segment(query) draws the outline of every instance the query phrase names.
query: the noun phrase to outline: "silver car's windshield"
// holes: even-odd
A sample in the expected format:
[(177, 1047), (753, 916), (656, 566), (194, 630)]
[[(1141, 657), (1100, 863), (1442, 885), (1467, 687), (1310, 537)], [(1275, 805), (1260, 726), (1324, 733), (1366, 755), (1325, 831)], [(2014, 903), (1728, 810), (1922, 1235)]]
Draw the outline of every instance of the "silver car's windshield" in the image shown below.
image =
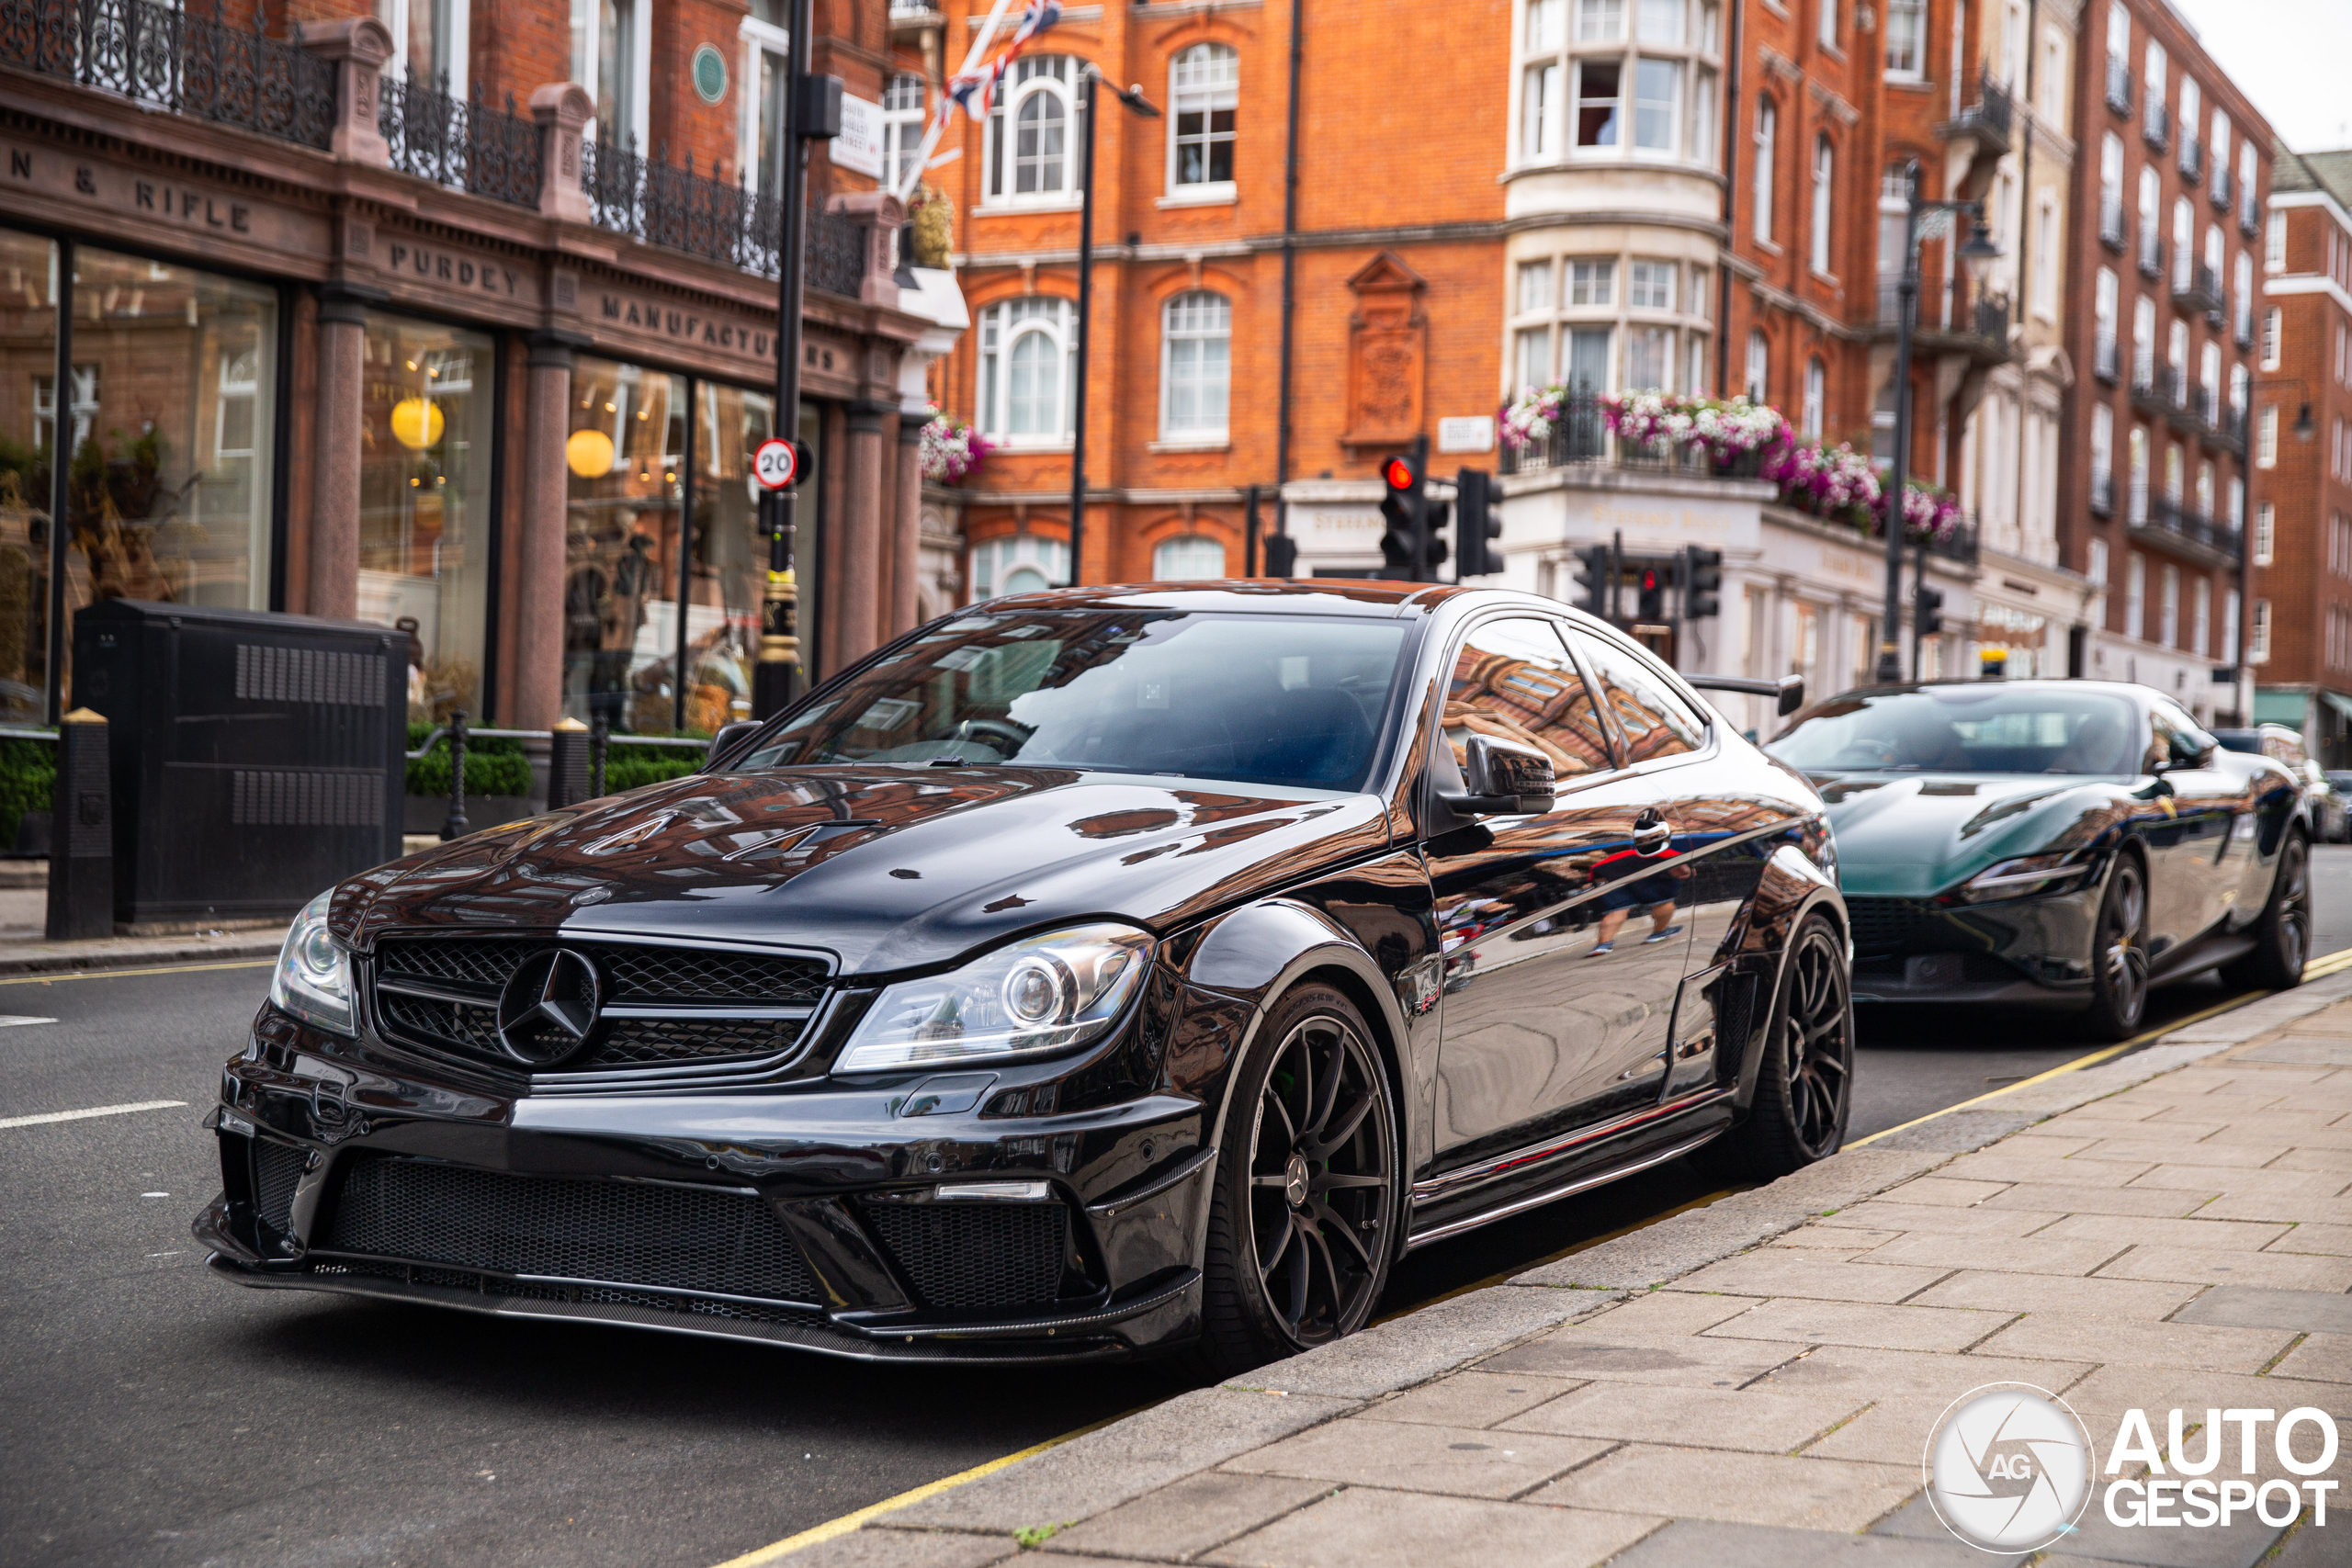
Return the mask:
[(2105, 694), (1987, 685), (1900, 692), (1849, 694), (1804, 713), (1766, 747), (1771, 754), (1802, 770), (1865, 770), (1982, 773), (2130, 774), (2138, 773), (2143, 749), (2140, 720), (2130, 702)]
[(1315, 788), (1357, 789), (1364, 783), (1407, 635), (1404, 623), (1305, 615), (1231, 615), (1104, 608), (991, 612), (981, 608), (938, 626), (794, 716), (740, 766), (843, 763), (1036, 765), (1181, 775)]

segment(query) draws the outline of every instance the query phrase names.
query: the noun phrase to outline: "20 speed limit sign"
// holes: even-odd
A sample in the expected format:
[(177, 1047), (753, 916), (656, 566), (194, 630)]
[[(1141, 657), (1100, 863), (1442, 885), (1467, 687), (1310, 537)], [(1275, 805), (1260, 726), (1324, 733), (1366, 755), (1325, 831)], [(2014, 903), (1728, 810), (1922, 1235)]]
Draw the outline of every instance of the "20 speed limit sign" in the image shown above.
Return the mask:
[(797, 476), (798, 462), (797, 450), (793, 443), (781, 437), (769, 437), (755, 449), (753, 463), (755, 478), (763, 488), (773, 491), (782, 490), (792, 485)]

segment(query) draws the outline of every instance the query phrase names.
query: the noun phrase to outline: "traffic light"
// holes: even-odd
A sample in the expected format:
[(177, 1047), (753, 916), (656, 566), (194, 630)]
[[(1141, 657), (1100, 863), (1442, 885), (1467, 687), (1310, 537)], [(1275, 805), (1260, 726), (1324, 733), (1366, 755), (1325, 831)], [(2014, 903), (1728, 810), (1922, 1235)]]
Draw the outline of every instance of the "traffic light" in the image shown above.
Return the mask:
[(1486, 471), (1464, 468), (1458, 471), (1454, 513), (1455, 533), (1455, 581), (1501, 573), (1506, 568), (1500, 552), (1492, 543), (1502, 536), (1502, 521), (1499, 514), (1501, 492), (1498, 481)]
[(1636, 620), (1656, 623), (1664, 620), (1665, 575), (1656, 564), (1645, 563), (1639, 568)]
[(1721, 609), (1719, 592), (1722, 583), (1723, 551), (1690, 545), (1685, 551), (1685, 590), (1684, 613), (1687, 619), (1719, 616)]
[(1931, 586), (1922, 577), (1914, 589), (1914, 613), (1915, 633), (1919, 637), (1932, 637), (1941, 631), (1943, 624), (1939, 610), (1945, 599), (1942, 591)]
[(1579, 591), (1576, 602), (1577, 607), (1595, 616), (1605, 616), (1607, 613), (1607, 590), (1611, 553), (1608, 545), (1594, 545), (1577, 551), (1574, 576)]
[(1276, 534), (1266, 537), (1263, 542), (1265, 575), (1271, 578), (1289, 578), (1296, 575), (1297, 545), (1295, 540), (1287, 535)]
[(1430, 498), (1426, 488), (1427, 438), (1418, 437), (1409, 452), (1389, 457), (1381, 465), (1385, 491), (1380, 509), (1386, 525), (1380, 544), (1386, 566), (1402, 581), (1434, 581), (1434, 570), (1446, 558), (1447, 546), (1440, 532), (1443, 525), (1445, 508)]

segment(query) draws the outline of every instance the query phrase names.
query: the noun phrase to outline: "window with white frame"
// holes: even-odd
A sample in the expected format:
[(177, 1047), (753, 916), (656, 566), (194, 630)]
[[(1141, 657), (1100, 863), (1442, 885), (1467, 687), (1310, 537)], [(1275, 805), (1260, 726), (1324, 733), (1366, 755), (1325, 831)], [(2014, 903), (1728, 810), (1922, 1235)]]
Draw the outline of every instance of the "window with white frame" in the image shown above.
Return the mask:
[(1536, 320), (1542, 324), (1513, 328), (1513, 388), (1521, 391), (1549, 385), (1553, 377), (1551, 317), (1555, 305), (1554, 282), (1556, 268), (1551, 258), (1517, 264), (1512, 314), (1517, 321)]
[(2251, 255), (2241, 250), (2236, 257), (2232, 291), (2232, 301), (2234, 330), (2241, 342), (2250, 339), (2252, 335), (2253, 288), (2253, 270)]
[(2286, 212), (2274, 209), (2267, 217), (2266, 231), (2265, 258), (2265, 271), (2275, 272), (2283, 270), (2286, 264)]
[(894, 190), (902, 184), (919, 154), (925, 128), (927, 85), (922, 74), (911, 73), (895, 73), (885, 88), (882, 105), (883, 165), (886, 179)]
[(2143, 638), (2145, 625), (2145, 559), (2136, 552), (2127, 552), (2124, 618), (2124, 631), (2126, 636), (2136, 640)]
[(979, 423), (984, 434), (1012, 446), (1056, 446), (1069, 441), (1073, 427), (1074, 312), (1070, 300), (1030, 295), (989, 306), (981, 312), (978, 398)]
[(2222, 653), (2234, 660), (2239, 654), (2241, 608), (2240, 595), (2234, 588), (2224, 593)]
[(2120, 238), (2122, 232), (2124, 151), (2121, 140), (2113, 130), (2103, 134), (2100, 156), (2100, 199), (2099, 219), (2101, 233)]
[[(376, 14), (392, 36), (393, 53), (381, 68), (382, 75), (423, 86), (429, 85), (462, 100), (468, 92), (469, 6), (467, 0), (377, 0)], [(576, 12), (573, 23), (575, 32), (581, 24)]]
[(2209, 156), (2211, 166), (2218, 175), (2226, 172), (2229, 162), (2232, 136), (2231, 123), (2225, 109), (2216, 106), (2211, 118), (2209, 145)]
[(2185, 290), (2190, 286), (2196, 259), (2193, 208), (2186, 196), (2175, 197), (2172, 218), (2172, 286), (2176, 291)]
[(2210, 656), (2211, 621), (2211, 584), (2207, 578), (2200, 576), (2194, 582), (2191, 651), (2199, 658)]
[(2250, 207), (2254, 198), (2256, 166), (2256, 145), (2250, 138), (2241, 138), (2239, 141), (2237, 186), (2241, 201)]
[(2273, 468), (2277, 464), (2278, 410), (2274, 404), (2262, 409), (2257, 423), (2256, 448), (2256, 467), (2264, 468)]
[[(1510, 317), (1507, 324), (1514, 389), (1554, 381), (1592, 393), (1632, 389), (1694, 391), (1705, 382), (1701, 369), (1709, 341), (1702, 268), (1695, 268), (1688, 293), (1682, 288), (1683, 263), (1665, 258), (1582, 255), (1534, 256), (1515, 258)], [(1677, 370), (1689, 371), (1678, 389)]]
[(2153, 167), (2143, 166), (2140, 173), (2137, 208), (2140, 265), (2152, 274), (2158, 270), (2162, 246), (2159, 212), (2161, 183), (2159, 175)]
[(2186, 152), (2186, 145), (2194, 141), (2201, 111), (2201, 93), (2198, 83), (2185, 72), (2179, 85), (2178, 121), (2178, 135)]
[(1721, 0), (1522, 0), (1519, 41), (1517, 156), (1521, 163), (1547, 162), (1560, 157), (1679, 159), (1712, 166), (1719, 157), (1715, 129), (1722, 49)]
[(2111, 71), (2120, 68), (2128, 70), (2131, 21), (2129, 10), (2123, 0), (2109, 0), (2106, 46)]
[(647, 144), (648, 54), (646, 34), (649, 6), (645, 0), (571, 0), (571, 79), (584, 89), (595, 107), (590, 132), (602, 144), (643, 147)]
[(1155, 581), (1207, 581), (1226, 578), (1226, 547), (1219, 540), (1199, 536), (1182, 536), (1162, 541), (1153, 548), (1153, 577)]
[(2047, 120), (2064, 122), (2066, 85), (2065, 59), (2067, 33), (2053, 27), (2044, 29), (2043, 56), (2038, 79), (2039, 96), (2038, 113)]
[(1745, 394), (1751, 402), (1761, 403), (1769, 401), (1769, 343), (1761, 330), (1752, 330), (1747, 338), (1744, 382)]
[(2094, 502), (2105, 512), (2112, 509), (2112, 461), (2113, 419), (2112, 409), (2102, 401), (2094, 405), (2092, 412), (2091, 442), (2091, 483)]
[(2235, 417), (2242, 421), (2247, 411), (2250, 389), (2250, 373), (2245, 366), (2238, 364), (2231, 367), (2230, 377), (2229, 407)]
[(1627, 305), (1634, 310), (1672, 311), (1675, 308), (1679, 264), (1668, 261), (1637, 259), (1631, 260), (1628, 268)]
[(1886, 0), (1884, 19), (1886, 46), (1884, 72), (1889, 79), (1915, 81), (1924, 79), (1927, 0)]
[(2150, 477), (2149, 439), (2145, 427), (2135, 424), (2129, 434), (2127, 444), (2127, 520), (2135, 525), (2144, 524), (2148, 518)]
[(2135, 296), (2133, 317), (2133, 362), (2132, 369), (2132, 386), (2143, 389), (2154, 385), (2155, 366), (2154, 338), (2155, 327), (2155, 310), (2153, 302), (2146, 296)]
[(1075, 198), (1077, 172), (1070, 150), (1075, 146), (1078, 62), (1062, 55), (1024, 55), (1014, 62), (989, 114), (985, 140), (984, 202), (990, 205), (1063, 204)]
[(2056, 282), (2059, 238), (2056, 197), (2046, 190), (2038, 196), (2033, 233), (2031, 294), (2035, 314), (2043, 321), (2054, 321), (2056, 307)]
[(1817, 41), (1825, 48), (1836, 50), (1838, 44), (1838, 0), (1817, 0)]
[(2265, 369), (2278, 369), (2280, 363), (2282, 331), (2282, 317), (2280, 308), (2271, 307), (2265, 311), (2260, 348), (2261, 367)]
[(1829, 137), (1817, 136), (1814, 158), (1810, 245), (1810, 264), (1813, 271), (1823, 276), (1832, 275), (1832, 216), (1834, 197), (1835, 152)]
[(1000, 596), (1037, 592), (1068, 582), (1069, 549), (1066, 541), (1024, 534), (985, 541), (971, 547), (971, 601), (975, 603)]
[(1216, 441), (1224, 439), (1227, 432), (1231, 324), (1231, 306), (1225, 295), (1196, 289), (1170, 298), (1162, 309), (1161, 434), (1169, 440)]
[(2168, 333), (2167, 365), (2171, 375), (2172, 400), (2177, 407), (2186, 407), (2188, 402), (2189, 332), (2186, 323), (2177, 319), (2170, 323)]
[(2147, 118), (2143, 123), (2155, 125), (2166, 100), (2167, 56), (2164, 46), (2153, 38), (2147, 42), (2143, 66), (2143, 84), (2146, 96), (2145, 109)]
[(1817, 441), (1822, 435), (1825, 418), (1826, 386), (1826, 367), (1817, 355), (1808, 357), (1804, 377), (1804, 391), (1801, 408), (1800, 434), (1805, 439)]
[(1774, 224), (1774, 175), (1777, 152), (1777, 107), (1770, 97), (1759, 97), (1757, 105), (1753, 138), (1752, 231), (1756, 239), (1770, 244)]
[(2209, 339), (2200, 348), (2199, 388), (2202, 405), (2200, 414), (2211, 415), (2218, 412), (2221, 401), (2221, 375), (2222, 358), (2219, 344)]
[(2177, 647), (2179, 638), (2180, 581), (2177, 566), (2168, 562), (2164, 565), (2160, 579), (2159, 618), (2159, 642), (2165, 647)]
[(2267, 662), (2270, 656), (2271, 632), (2271, 604), (2267, 599), (2256, 599), (2254, 604), (2248, 659), (2248, 662), (2257, 664)]
[(1230, 46), (1207, 41), (1183, 50), (1170, 62), (1169, 186), (1170, 196), (1216, 197), (1233, 189), (1238, 90), (1238, 56)]

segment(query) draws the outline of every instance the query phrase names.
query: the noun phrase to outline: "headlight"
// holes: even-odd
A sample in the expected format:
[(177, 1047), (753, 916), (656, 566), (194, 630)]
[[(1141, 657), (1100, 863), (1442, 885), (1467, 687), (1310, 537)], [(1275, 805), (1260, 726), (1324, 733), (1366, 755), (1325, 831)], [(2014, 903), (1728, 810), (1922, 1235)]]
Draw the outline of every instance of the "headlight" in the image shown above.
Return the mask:
[(1153, 944), (1149, 935), (1129, 927), (1103, 923), (1050, 932), (1010, 944), (948, 974), (889, 986), (867, 1010), (833, 1070), (847, 1073), (1045, 1055), (1080, 1045), (1098, 1037), (1116, 1021), (1148, 965)]
[(2052, 853), (2006, 860), (1992, 866), (1947, 897), (1950, 901), (1975, 903), (2055, 893), (2073, 886), (2091, 869), (2088, 861), (2069, 861), (2068, 853)]
[(327, 918), (333, 889), (314, 897), (295, 919), (287, 937), (273, 976), (270, 999), (279, 1009), (328, 1030), (345, 1034), (354, 1033), (350, 959), (328, 931)]

